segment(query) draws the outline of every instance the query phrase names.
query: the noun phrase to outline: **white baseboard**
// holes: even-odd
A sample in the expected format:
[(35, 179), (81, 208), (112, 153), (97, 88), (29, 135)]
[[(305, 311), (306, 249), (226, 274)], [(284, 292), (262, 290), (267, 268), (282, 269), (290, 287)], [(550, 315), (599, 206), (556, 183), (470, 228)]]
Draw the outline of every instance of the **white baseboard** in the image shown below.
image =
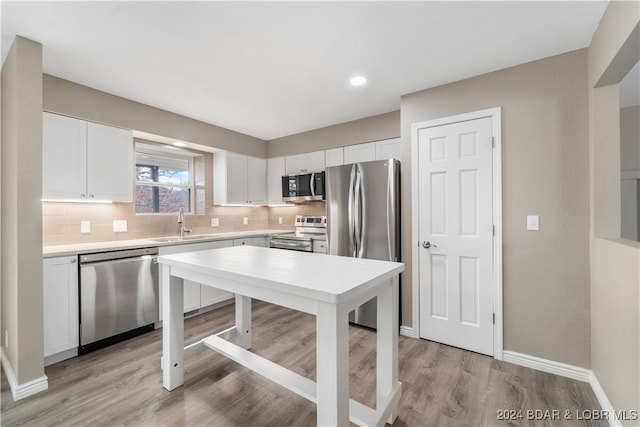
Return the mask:
[(400, 335), (407, 337), (414, 338), (419, 338), (416, 333), (415, 329), (411, 327), (405, 326), (400, 326)]
[(1, 364), (7, 378), (12, 394), (14, 401), (17, 401), (48, 389), (48, 379), (46, 375), (28, 382), (19, 385), (17, 382), (15, 373), (7, 357), (6, 357), (2, 348), (0, 348), (0, 354)]
[(592, 375), (591, 370), (550, 360), (524, 354), (511, 351), (503, 351), (503, 361), (545, 372), (573, 379), (589, 383)]
[(594, 373), (591, 371), (589, 383), (603, 411), (607, 411), (609, 415), (608, 419), (610, 427), (621, 427), (622, 425), (618, 419), (617, 421), (615, 414), (614, 409), (609, 400), (604, 390), (597, 379)]

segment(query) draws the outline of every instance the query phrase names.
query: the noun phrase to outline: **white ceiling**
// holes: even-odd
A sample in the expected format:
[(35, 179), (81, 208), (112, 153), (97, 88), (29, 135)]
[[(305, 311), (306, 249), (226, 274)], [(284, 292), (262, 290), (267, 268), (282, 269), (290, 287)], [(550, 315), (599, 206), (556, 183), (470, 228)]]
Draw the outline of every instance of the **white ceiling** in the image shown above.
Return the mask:
[[(2, 62), (16, 34), (44, 44), (44, 72), (123, 97), (267, 140), (399, 109), (401, 95), (588, 46), (606, 6), (606, 2), (581, 1), (503, 2), (154, 2), (2, 2)], [(368, 77), (368, 84), (358, 88), (350, 87), (347, 80), (358, 73)]]

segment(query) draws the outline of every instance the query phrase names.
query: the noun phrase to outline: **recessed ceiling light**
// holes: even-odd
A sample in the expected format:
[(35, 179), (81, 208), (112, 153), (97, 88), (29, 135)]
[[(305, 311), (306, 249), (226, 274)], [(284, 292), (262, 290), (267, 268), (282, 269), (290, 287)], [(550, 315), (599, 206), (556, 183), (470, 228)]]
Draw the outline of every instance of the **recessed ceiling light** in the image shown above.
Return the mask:
[(175, 141), (171, 144), (177, 147), (185, 147), (188, 145), (184, 142), (180, 141)]
[(350, 83), (351, 85), (356, 86), (360, 86), (364, 85), (367, 81), (367, 80), (365, 77), (361, 76), (357, 76), (352, 78), (351, 77)]

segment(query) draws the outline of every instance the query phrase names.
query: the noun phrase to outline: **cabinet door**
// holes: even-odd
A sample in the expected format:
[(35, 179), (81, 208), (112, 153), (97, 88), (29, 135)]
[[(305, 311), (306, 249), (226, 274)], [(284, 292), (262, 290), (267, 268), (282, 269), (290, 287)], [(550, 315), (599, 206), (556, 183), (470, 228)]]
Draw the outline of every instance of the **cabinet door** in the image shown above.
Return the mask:
[(245, 204), (247, 201), (247, 156), (231, 152), (226, 152), (226, 204)]
[(306, 153), (303, 155), (304, 163), (304, 172), (319, 172), (324, 171), (325, 167), (325, 156), (324, 149), (320, 151)]
[[(214, 304), (233, 298), (233, 293), (228, 292), (212, 287), (205, 285), (201, 285), (201, 307), (205, 307)], [(224, 247), (231, 247), (234, 243), (230, 240), (224, 240), (226, 241), (208, 242), (206, 243), (207, 249), (221, 248)]]
[(393, 139), (385, 140), (376, 142), (376, 160), (384, 160), (392, 158), (396, 159), (401, 161), (401, 138), (395, 138)]
[(340, 148), (330, 149), (325, 151), (325, 167), (327, 168), (332, 166), (336, 166), (344, 164), (344, 151), (343, 147), (338, 147)]
[(344, 163), (347, 164), (359, 162), (363, 162), (376, 160), (376, 156), (375, 143), (370, 143), (360, 144), (349, 146), (344, 147)]
[(201, 305), (201, 287), (200, 283), (195, 282), (187, 280), (184, 280), (184, 285), (183, 300), (184, 308), (183, 312), (186, 313), (191, 311), (200, 309)]
[(88, 199), (95, 200), (133, 201), (133, 190), (134, 150), (132, 132), (128, 130), (88, 122), (87, 135), (87, 183)]
[(286, 156), (285, 161), (285, 167), (286, 175), (298, 174), (303, 173), (304, 169), (304, 156), (301, 154), (299, 155)]
[(282, 176), (285, 175), (285, 157), (278, 157), (276, 158), (271, 158), (267, 160), (267, 181), (268, 191), (267, 204), (283, 204), (282, 195)]
[(87, 194), (86, 183), (86, 156), (87, 122), (69, 117), (48, 113), (43, 113), (43, 154), (42, 158), (43, 176), (43, 198), (51, 199), (84, 200)]
[(43, 289), (44, 353), (45, 357), (78, 347), (79, 343), (78, 274), (77, 256), (67, 256), (65, 257), (48, 258), (43, 260)]
[(265, 205), (267, 202), (267, 160), (248, 156), (247, 161), (247, 203), (254, 205)]

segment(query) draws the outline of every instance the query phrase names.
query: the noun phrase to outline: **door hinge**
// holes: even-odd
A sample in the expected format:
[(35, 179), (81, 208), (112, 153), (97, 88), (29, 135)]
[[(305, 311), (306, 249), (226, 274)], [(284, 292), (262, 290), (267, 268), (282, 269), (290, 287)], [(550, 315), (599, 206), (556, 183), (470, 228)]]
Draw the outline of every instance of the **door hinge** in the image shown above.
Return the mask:
[(492, 319), (494, 326), (496, 322), (496, 317), (494, 312), (492, 315)]
[(495, 236), (495, 225), (492, 225), (492, 235)]
[(495, 137), (492, 136), (491, 139), (491, 144), (492, 148), (495, 148)]

